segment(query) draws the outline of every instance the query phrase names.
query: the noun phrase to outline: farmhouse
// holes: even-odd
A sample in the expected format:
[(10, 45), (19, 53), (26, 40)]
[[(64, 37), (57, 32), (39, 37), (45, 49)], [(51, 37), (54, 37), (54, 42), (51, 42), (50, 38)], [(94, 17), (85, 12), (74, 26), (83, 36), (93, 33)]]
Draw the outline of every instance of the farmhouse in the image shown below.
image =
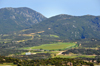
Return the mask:
[(29, 52), (25, 53), (25, 55), (31, 55), (31, 54), (30, 50)]
[(37, 53), (31, 53), (30, 51), (24, 54), (27, 55), (32, 55)]
[(26, 55), (31, 55), (31, 52), (27, 52), (27, 53), (24, 54)]

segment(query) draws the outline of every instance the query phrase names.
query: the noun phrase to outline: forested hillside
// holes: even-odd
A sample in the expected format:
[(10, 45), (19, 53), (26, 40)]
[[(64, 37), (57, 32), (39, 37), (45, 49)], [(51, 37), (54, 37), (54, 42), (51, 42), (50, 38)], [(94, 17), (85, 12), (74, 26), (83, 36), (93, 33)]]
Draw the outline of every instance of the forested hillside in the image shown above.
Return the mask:
[(41, 23), (34, 25), (33, 25), (32, 29), (40, 31), (45, 31), (40, 35), (44, 35), (51, 34), (57, 35), (61, 37), (73, 40), (74, 39), (78, 39), (93, 38), (98, 38), (100, 39), (99, 35), (100, 37), (100, 16), (85, 15), (83, 16), (75, 16), (60, 14), (62, 15), (58, 15), (50, 18), (41, 22)]

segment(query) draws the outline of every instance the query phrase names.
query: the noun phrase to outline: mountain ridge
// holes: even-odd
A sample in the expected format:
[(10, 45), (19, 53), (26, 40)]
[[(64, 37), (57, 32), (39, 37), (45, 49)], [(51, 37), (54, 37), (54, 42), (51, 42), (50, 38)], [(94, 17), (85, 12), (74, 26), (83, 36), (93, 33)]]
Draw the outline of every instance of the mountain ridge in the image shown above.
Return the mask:
[(14, 8), (8, 7), (10, 8), (1, 8), (0, 11), (0, 24), (1, 22), (0, 29), (1, 27), (0, 31), (2, 31), (0, 33), (7, 33), (12, 32), (18, 30), (22, 30), (24, 28), (30, 27), (31, 25), (41, 22), (43, 20), (47, 19), (47, 18), (43, 16), (43, 15), (38, 12), (35, 11), (31, 9), (26, 7)]
[[(100, 36), (99, 32), (100, 34), (100, 27), (99, 29), (100, 25), (100, 16), (87, 15), (81, 16), (77, 16), (63, 15), (56, 15), (58, 16), (54, 16), (46, 20), (45, 20), (38, 24), (32, 26), (33, 29), (39, 30), (43, 31), (41, 30), (45, 31), (44, 34), (55, 34), (61, 37), (66, 37), (68, 39), (78, 39), (93, 38), (99, 38), (100, 40), (99, 36)], [(48, 29), (49, 28), (51, 29)]]
[[(64, 38), (69, 39), (78, 39), (93, 38), (99, 38), (100, 40), (99, 35), (100, 37), (100, 16), (88, 15), (78, 16), (74, 16), (65, 14), (61, 14), (48, 18), (48, 19), (41, 14), (29, 8), (25, 7), (22, 7), (18, 8), (4, 8), (0, 9), (0, 21), (1, 25), (0, 26), (0, 31), (1, 31), (0, 33), (9, 33), (10, 31), (14, 32), (12, 31), (16, 31), (24, 29), (31, 26), (32, 27), (28, 29), (33, 29), (33, 33), (36, 31), (38, 32), (40, 31), (44, 31), (44, 32), (40, 34), (42, 35), (51, 35), (49, 34), (57, 35)], [(27, 32), (26, 30), (27, 34), (28, 33), (32, 32), (32, 31)]]

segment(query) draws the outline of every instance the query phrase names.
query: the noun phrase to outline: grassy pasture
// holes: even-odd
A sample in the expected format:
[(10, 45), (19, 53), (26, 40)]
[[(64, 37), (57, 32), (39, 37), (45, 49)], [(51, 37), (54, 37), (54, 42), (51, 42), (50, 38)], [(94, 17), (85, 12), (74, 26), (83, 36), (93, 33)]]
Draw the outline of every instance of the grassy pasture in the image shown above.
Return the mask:
[(50, 35), (50, 37), (54, 37), (59, 38), (59, 36), (55, 35)]
[(73, 47), (77, 44), (73, 43), (65, 42), (67, 43), (59, 42), (57, 43), (49, 44), (45, 44), (38, 46), (31, 47), (21, 48), (24, 49), (38, 49), (51, 50), (55, 50), (64, 49), (68, 48)]

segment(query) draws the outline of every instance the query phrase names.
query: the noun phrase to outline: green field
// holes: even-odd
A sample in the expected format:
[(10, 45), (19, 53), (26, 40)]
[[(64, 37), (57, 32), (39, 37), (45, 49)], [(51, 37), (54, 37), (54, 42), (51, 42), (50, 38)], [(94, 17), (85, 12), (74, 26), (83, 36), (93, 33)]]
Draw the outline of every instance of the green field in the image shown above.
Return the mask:
[(59, 38), (59, 36), (55, 35), (50, 35), (50, 37), (54, 37)]
[(59, 43), (48, 44), (44, 44), (39, 46), (30, 47), (22, 48), (23, 49), (38, 49), (51, 50), (60, 50), (58, 49), (62, 50), (68, 48), (74, 47), (76, 44), (75, 43), (71, 43), (67, 42), (65, 43), (61, 42), (57, 42)]

